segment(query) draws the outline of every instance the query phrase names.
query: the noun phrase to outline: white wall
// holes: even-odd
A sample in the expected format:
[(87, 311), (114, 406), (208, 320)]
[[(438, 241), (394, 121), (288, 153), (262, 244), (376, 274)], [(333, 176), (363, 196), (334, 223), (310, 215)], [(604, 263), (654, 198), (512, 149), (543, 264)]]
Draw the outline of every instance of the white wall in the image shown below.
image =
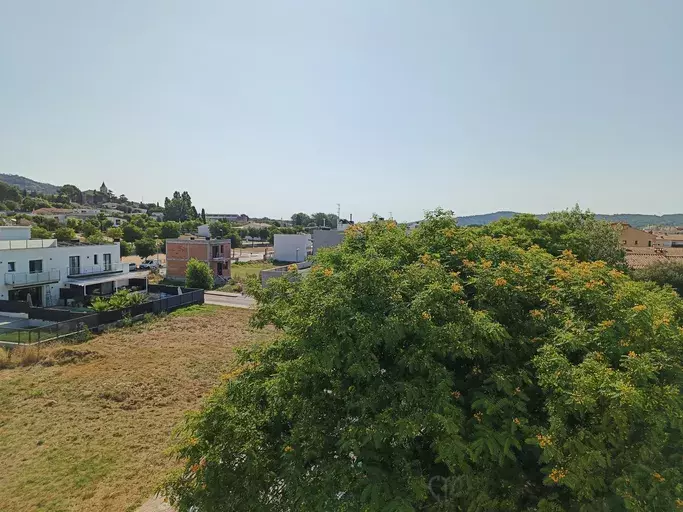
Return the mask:
[[(290, 262), (300, 262), (305, 261), (310, 243), (310, 235), (304, 234), (274, 234), (274, 259), (279, 261)], [(297, 248), (299, 249), (297, 253)]]
[(206, 224), (198, 226), (198, 236), (203, 237), (210, 237), (210, 233), (209, 226), (208, 224)]
[[(5, 274), (8, 273), (8, 262), (15, 262), (15, 273), (29, 272), (29, 260), (42, 260), (42, 268), (44, 273), (53, 270), (59, 270), (60, 282), (43, 286), (43, 294), (47, 287), (51, 287), (52, 305), (56, 304), (59, 297), (59, 288), (65, 287), (70, 256), (80, 256), (80, 265), (82, 270), (95, 265), (94, 255), (98, 256), (98, 265), (103, 265), (103, 254), (111, 254), (111, 264), (120, 263), (120, 246), (116, 244), (107, 244), (105, 245), (95, 245), (61, 246), (49, 248), (5, 250), (0, 250), (0, 300), (8, 300), (8, 292), (13, 287), (5, 285)], [(124, 265), (123, 272), (128, 272), (128, 267)], [(45, 305), (45, 294), (43, 300)]]
[(30, 240), (31, 236), (31, 226), (0, 226), (0, 240)]

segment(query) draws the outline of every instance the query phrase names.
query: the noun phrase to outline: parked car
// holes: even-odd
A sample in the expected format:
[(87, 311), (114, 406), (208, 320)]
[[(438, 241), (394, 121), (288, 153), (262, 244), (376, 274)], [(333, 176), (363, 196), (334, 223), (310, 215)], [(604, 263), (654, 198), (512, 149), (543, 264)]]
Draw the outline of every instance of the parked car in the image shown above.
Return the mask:
[(152, 270), (156, 270), (160, 268), (161, 266), (160, 262), (157, 260), (151, 260), (149, 259), (142, 262), (139, 267), (141, 269)]
[(129, 263), (129, 271), (136, 271), (137, 269), (137, 267), (135, 263)]

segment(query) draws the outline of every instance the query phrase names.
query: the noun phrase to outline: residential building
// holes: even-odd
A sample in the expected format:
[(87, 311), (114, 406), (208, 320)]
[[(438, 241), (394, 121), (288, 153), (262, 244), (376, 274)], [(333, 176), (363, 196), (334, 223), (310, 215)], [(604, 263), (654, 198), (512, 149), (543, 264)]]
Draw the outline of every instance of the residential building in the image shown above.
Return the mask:
[(683, 247), (681, 248), (637, 247), (628, 247), (626, 250), (626, 261), (629, 267), (635, 269), (644, 268), (657, 263), (674, 262), (683, 262)]
[(656, 247), (683, 247), (683, 233), (681, 234), (661, 234), (657, 236), (656, 243)]
[(340, 244), (344, 237), (344, 231), (340, 230), (331, 230), (314, 230), (312, 233), (312, 253), (315, 255), (319, 249), (327, 247), (332, 247)]
[(74, 209), (50, 208), (40, 208), (32, 211), (31, 215), (36, 216), (42, 216), (54, 219), (61, 223), (65, 223), (67, 216), (73, 213)]
[(129, 274), (129, 266), (120, 262), (120, 246), (116, 243), (99, 245), (82, 243), (63, 243), (53, 239), (30, 240), (30, 227), (16, 226), (0, 226), (0, 268), (4, 268), (4, 278), (0, 283), (0, 300), (12, 300), (27, 301), (30, 294), (32, 305), (53, 306), (58, 304), (61, 297), (84, 297), (90, 295), (107, 295), (122, 287), (131, 286), (131, 281), (139, 279), (146, 287), (146, 274), (136, 274), (134, 278)]
[(653, 233), (644, 231), (632, 227), (626, 223), (614, 223), (612, 224), (619, 232), (619, 237), (621, 245), (625, 247), (651, 247), (655, 246), (656, 239), (657, 237)]
[(226, 280), (230, 278), (231, 244), (230, 239), (213, 239), (206, 237), (201, 238), (192, 236), (188, 238), (166, 239), (166, 248), (167, 277), (173, 279), (184, 280), (188, 261), (193, 258), (208, 264), (217, 280)]
[(310, 247), (312, 250), (311, 237), (307, 234), (274, 234), (274, 254), (273, 258), (278, 261), (290, 263), (296, 263), (305, 261), (307, 257)]
[(219, 221), (240, 222), (249, 222), (249, 217), (244, 214), (208, 214), (208, 212), (205, 216), (207, 222)]
[(149, 215), (158, 221), (163, 221), (164, 217), (164, 216), (163, 212), (151, 212), (153, 213), (149, 213)]

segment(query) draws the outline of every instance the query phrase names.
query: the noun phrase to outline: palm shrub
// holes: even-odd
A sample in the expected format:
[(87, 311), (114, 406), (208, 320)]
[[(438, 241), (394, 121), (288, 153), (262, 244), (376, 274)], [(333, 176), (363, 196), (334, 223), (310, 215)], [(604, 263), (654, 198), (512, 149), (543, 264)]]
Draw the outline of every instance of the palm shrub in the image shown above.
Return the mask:
[(257, 326), (274, 325), (282, 336), (270, 346), (246, 352), (199, 412), (187, 417), (177, 452), (186, 464), (166, 485), (167, 494), (180, 510), (348, 511), (449, 510), (668, 510), (683, 506), (681, 368), (683, 349), (683, 302), (673, 291), (637, 281), (600, 261), (580, 262), (569, 250), (556, 257), (536, 246), (521, 249), (510, 237), (492, 238), (458, 227), (449, 212), (436, 211), (411, 235), (391, 221), (351, 226), (341, 247), (319, 252), (309, 275), (300, 281), (270, 280), (268, 289), (252, 289), (259, 304), (252, 323)]

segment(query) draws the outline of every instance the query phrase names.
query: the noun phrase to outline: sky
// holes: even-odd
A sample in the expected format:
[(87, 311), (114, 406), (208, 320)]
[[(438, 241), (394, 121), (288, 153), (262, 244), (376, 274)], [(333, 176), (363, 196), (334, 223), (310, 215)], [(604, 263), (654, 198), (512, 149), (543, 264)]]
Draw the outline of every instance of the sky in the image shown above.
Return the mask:
[(210, 212), (289, 218), (293, 212), (336, 212), (338, 202), (343, 216), (361, 220), (375, 213), (405, 221), (420, 219), (426, 210), (441, 206), (462, 215), (507, 210), (541, 213), (579, 205), (600, 213), (673, 213), (683, 211), (683, 3), (679, 0), (354, 0), (260, 1), (84, 0), (0, 1), (0, 171), (58, 184), (71, 183), (85, 189), (106, 185), (133, 200), (161, 201), (175, 190), (188, 190), (196, 206)]

